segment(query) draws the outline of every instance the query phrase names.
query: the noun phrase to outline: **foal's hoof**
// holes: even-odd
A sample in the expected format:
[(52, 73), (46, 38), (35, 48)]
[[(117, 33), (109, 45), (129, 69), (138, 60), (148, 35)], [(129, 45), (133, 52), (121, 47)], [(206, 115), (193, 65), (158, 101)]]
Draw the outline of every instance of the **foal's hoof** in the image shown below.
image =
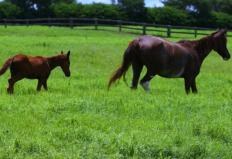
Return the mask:
[(9, 94), (13, 94), (13, 91), (9, 89), (7, 89), (7, 93)]
[(131, 88), (130, 86), (131, 90), (136, 90), (138, 88), (136, 87), (131, 86)]

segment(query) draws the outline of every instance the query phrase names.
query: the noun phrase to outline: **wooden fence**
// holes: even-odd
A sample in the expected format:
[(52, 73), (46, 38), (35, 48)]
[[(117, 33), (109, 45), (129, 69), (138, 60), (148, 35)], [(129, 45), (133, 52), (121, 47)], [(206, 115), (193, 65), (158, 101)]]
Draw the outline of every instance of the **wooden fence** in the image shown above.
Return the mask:
[(199, 35), (206, 35), (208, 34), (204, 32), (200, 32), (198, 31), (211, 30), (217, 30), (214, 28), (190, 27), (184, 26), (160, 25), (158, 24), (145, 23), (133, 22), (118, 20), (96, 19), (98, 18), (41, 18), (39, 19), (0, 19), (0, 25), (2, 25), (7, 28), (7, 26), (18, 25), (23, 25), (27, 26), (34, 25), (58, 26), (64, 26), (72, 28), (74, 27), (85, 26), (93, 26), (94, 29), (97, 30), (102, 26), (106, 27), (108, 26), (113, 27), (117, 27), (119, 32), (122, 32), (124, 29), (129, 30), (136, 30), (138, 34), (139, 33), (145, 35), (146, 35), (148, 31), (152, 31), (161, 33), (165, 33), (167, 37), (171, 37), (173, 33), (182, 34), (187, 34), (192, 35), (196, 38)]

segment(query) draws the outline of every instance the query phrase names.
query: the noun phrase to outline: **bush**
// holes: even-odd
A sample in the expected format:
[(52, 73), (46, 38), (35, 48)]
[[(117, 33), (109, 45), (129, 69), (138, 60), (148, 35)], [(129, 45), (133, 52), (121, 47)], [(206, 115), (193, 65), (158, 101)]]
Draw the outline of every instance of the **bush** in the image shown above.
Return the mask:
[(148, 11), (147, 15), (148, 17), (148, 21), (154, 23), (161, 24), (178, 25), (187, 25), (191, 24), (191, 18), (185, 11), (171, 7), (164, 7), (160, 8), (149, 8)]
[(146, 10), (144, 0), (118, 0), (119, 5), (121, 12), (123, 15), (124, 16), (120, 19), (124, 20), (137, 21), (143, 22), (147, 20), (147, 8)]
[(67, 4), (69, 3), (56, 3), (58, 4), (53, 4), (51, 7), (53, 13), (55, 17), (61, 18), (76, 17), (80, 14), (81, 9), (81, 5), (73, 3)]
[(21, 11), (20, 12), (20, 8), (13, 4), (8, 2), (0, 2), (0, 18), (17, 18)]
[(215, 26), (213, 27), (226, 28), (232, 28), (232, 15), (226, 13), (220, 12), (214, 12), (212, 13), (213, 19), (213, 23), (215, 24), (211, 24)]
[(120, 19), (120, 14), (118, 6), (113, 5), (109, 5), (98, 3), (94, 3), (96, 4), (87, 5), (83, 5), (81, 12), (81, 17), (84, 18), (93, 18), (110, 19)]

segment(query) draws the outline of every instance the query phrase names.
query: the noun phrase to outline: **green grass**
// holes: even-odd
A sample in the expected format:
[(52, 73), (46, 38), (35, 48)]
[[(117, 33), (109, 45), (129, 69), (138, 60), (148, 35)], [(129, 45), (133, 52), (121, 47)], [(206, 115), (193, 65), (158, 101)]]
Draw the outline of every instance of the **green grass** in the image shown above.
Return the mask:
[[(106, 87), (109, 76), (121, 62), (122, 55), (129, 42), (138, 35), (106, 31), (96, 31), (85, 28), (77, 28), (73, 29), (65, 28), (32, 26), (34, 27), (10, 27), (6, 28), (0, 27), (0, 65), (10, 56), (19, 53), (48, 56), (53, 55), (57, 52), (71, 50), (71, 78), (65, 78), (60, 68), (53, 71), (48, 81), (48, 91), (36, 92), (37, 80), (22, 80), (16, 84), (14, 95), (7, 95), (6, 90), (9, 71), (0, 78), (0, 158), (101, 158), (222, 158), (226, 159), (232, 157), (232, 76), (231, 71), (232, 65), (231, 61), (225, 63), (218, 54), (212, 52), (206, 60), (197, 79), (199, 94), (187, 96), (184, 91), (184, 84), (182, 79), (168, 79), (156, 77), (151, 82), (151, 93), (145, 93), (140, 86), (137, 91), (132, 91), (121, 81), (108, 92)], [(128, 83), (131, 77), (131, 69), (127, 76)], [(228, 47), (232, 52), (231, 38)], [(178, 37), (169, 40), (178, 41)]]

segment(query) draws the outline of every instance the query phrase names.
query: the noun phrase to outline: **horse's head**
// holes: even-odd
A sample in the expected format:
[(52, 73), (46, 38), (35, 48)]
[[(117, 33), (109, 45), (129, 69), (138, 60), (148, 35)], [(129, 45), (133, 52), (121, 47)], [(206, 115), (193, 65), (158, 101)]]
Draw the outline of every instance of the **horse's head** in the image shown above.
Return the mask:
[(230, 55), (228, 50), (227, 47), (227, 40), (226, 35), (227, 31), (226, 29), (222, 29), (216, 32), (212, 33), (213, 41), (213, 50), (217, 52), (224, 60), (228, 60), (230, 59)]
[(67, 54), (62, 53), (64, 52), (62, 51), (61, 50), (61, 55), (60, 56), (62, 60), (61, 61), (60, 66), (62, 69), (66, 77), (70, 77), (71, 73), (70, 72), (70, 52), (69, 50)]

